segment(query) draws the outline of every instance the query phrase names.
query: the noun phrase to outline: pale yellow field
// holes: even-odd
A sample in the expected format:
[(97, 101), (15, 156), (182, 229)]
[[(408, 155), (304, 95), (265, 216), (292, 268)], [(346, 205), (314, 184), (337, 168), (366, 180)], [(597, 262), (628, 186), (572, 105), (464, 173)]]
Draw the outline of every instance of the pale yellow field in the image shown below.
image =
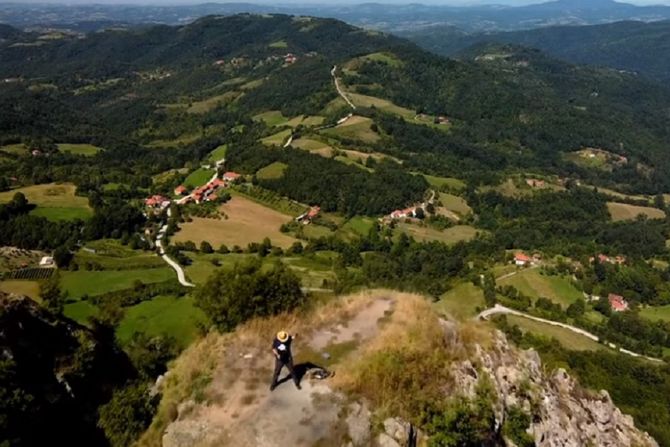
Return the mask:
[(75, 196), (76, 186), (70, 183), (63, 183), (61, 184), (51, 183), (25, 187), (0, 193), (0, 203), (8, 202), (12, 199), (15, 193), (20, 192), (24, 194), (30, 203), (45, 207), (69, 207), (89, 208), (88, 201), (86, 197)]
[(18, 295), (24, 295), (39, 301), (39, 295), (40, 287), (38, 281), (22, 280), (5, 280), (0, 282), (0, 291), (7, 293), (10, 293)]
[(182, 224), (181, 229), (174, 237), (175, 242), (194, 241), (197, 245), (204, 240), (212, 244), (215, 249), (222, 244), (226, 244), (229, 248), (235, 245), (245, 248), (249, 243), (260, 242), (266, 237), (270, 238), (273, 245), (287, 248), (297, 240), (279, 231), (281, 225), (290, 221), (293, 217), (281, 213), (239, 196), (235, 196), (219, 209), (227, 215), (228, 219), (221, 219), (193, 218), (192, 222)]
[(607, 202), (607, 208), (614, 221), (629, 220), (633, 220), (639, 215), (644, 215), (651, 219), (662, 219), (666, 217), (666, 213), (659, 209), (650, 207), (638, 206), (613, 202)]

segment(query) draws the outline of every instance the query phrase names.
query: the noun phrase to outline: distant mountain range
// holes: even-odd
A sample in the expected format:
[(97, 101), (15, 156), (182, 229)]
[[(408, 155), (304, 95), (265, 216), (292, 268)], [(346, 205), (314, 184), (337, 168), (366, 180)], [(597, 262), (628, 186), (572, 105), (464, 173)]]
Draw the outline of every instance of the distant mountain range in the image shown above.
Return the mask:
[(430, 51), (449, 56), (468, 56), (468, 48), (481, 43), (515, 44), (539, 49), (553, 56), (574, 63), (599, 65), (637, 73), (659, 81), (670, 81), (670, 21), (648, 23), (625, 21), (608, 24), (589, 26), (566, 26), (548, 27), (522, 31), (491, 33), (466, 33), (453, 27), (445, 26), (405, 33), (400, 33)]
[(377, 3), (308, 5), (284, 5), (237, 3), (163, 6), (133, 5), (61, 5), (0, 3), (0, 23), (7, 23), (17, 27), (46, 26), (65, 26), (77, 29), (79, 23), (88, 22), (88, 31), (93, 23), (105, 27), (112, 25), (147, 23), (181, 24), (190, 22), (199, 17), (212, 14), (228, 15), (245, 12), (254, 13), (284, 13), (336, 18), (355, 25), (393, 32), (448, 25), (457, 27), (467, 31), (496, 31), (527, 29), (555, 25), (575, 25), (600, 24), (623, 20), (652, 21), (670, 19), (670, 6), (638, 6), (607, 0), (559, 0), (545, 3), (516, 7), (495, 5), (462, 7), (414, 4), (394, 5)]

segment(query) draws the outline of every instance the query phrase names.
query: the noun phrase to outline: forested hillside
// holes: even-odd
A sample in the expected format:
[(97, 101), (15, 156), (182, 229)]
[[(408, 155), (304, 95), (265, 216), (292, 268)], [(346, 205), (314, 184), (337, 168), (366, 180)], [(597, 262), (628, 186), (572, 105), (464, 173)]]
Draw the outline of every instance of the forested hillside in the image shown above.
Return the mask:
[(481, 33), (465, 33), (450, 27), (437, 27), (421, 30), (404, 32), (399, 34), (412, 40), (424, 48), (439, 54), (458, 57), (472, 45), (483, 42), (505, 44), (516, 44), (539, 49), (554, 57), (573, 63), (603, 66), (631, 72), (665, 83), (670, 77), (670, 21), (661, 21), (648, 23), (636, 21), (624, 21), (608, 24), (585, 26), (562, 26), (544, 27), (520, 31)]

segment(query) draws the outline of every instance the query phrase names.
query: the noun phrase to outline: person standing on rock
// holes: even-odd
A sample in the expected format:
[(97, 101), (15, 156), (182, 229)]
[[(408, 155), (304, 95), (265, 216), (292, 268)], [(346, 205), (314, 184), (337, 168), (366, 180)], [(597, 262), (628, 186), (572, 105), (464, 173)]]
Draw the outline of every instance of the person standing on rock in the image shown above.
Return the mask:
[(270, 390), (273, 391), (278, 384), (278, 377), (283, 367), (286, 366), (298, 390), (301, 389), (298, 378), (294, 370), (293, 360), (291, 350), (291, 344), (295, 337), (295, 335), (292, 336), (285, 331), (281, 331), (277, 333), (272, 345), (272, 351), (275, 357), (275, 366)]

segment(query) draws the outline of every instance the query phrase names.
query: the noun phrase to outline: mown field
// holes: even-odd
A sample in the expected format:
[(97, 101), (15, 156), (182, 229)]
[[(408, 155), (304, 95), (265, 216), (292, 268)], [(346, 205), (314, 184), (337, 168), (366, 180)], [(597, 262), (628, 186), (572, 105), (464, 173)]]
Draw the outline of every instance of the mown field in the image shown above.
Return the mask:
[(274, 162), (262, 168), (256, 172), (256, 177), (259, 179), (277, 179), (282, 177), (284, 173), (288, 166), (287, 164), (280, 162)]
[(461, 180), (456, 178), (448, 177), (441, 177), (424, 174), (422, 174), (423, 176), (431, 186), (437, 189), (440, 189), (444, 187), (456, 190), (461, 190), (465, 188), (466, 184)]
[(174, 270), (167, 267), (158, 268), (131, 270), (85, 271), (61, 271), (61, 286), (62, 290), (67, 292), (70, 298), (78, 299), (85, 295), (93, 296), (108, 292), (121, 290), (131, 288), (137, 280), (145, 284), (150, 283), (163, 282), (176, 277)]
[(224, 159), (226, 155), (227, 151), (227, 144), (226, 146), (225, 144), (218, 147), (210, 153), (209, 158), (208, 158), (210, 162), (215, 162)]
[(542, 275), (538, 269), (525, 269), (514, 275), (498, 281), (498, 285), (512, 285), (524, 294), (530, 297), (534, 300), (540, 297), (545, 297), (565, 308), (577, 300), (583, 297), (582, 293), (572, 285), (571, 280), (567, 277)]
[(442, 205), (444, 207), (448, 210), (456, 213), (462, 216), (466, 216), (472, 212), (471, 208), (464, 199), (458, 196), (452, 194), (444, 193), (438, 193), (437, 198)]
[(169, 336), (174, 338), (180, 347), (184, 348), (198, 337), (198, 324), (205, 321), (205, 315), (199, 308), (195, 307), (193, 297), (186, 297), (159, 296), (126, 309), (125, 314), (116, 330), (116, 337), (122, 345), (127, 344), (135, 333), (141, 332), (151, 336)]
[(283, 146), (284, 144), (290, 136), (292, 132), (290, 129), (286, 129), (277, 133), (262, 139), (261, 140), (262, 143), (269, 146)]
[(93, 156), (104, 149), (90, 144), (70, 144), (64, 143), (57, 145), (60, 152), (83, 156)]
[(396, 226), (396, 233), (403, 232), (408, 235), (419, 241), (436, 241), (448, 244), (454, 244), (458, 242), (471, 240), (476, 237), (478, 230), (468, 225), (456, 225), (444, 230), (440, 230), (427, 226), (401, 222)]
[(651, 306), (645, 307), (640, 310), (640, 315), (651, 320), (656, 321), (662, 320), (663, 321), (670, 321), (670, 305), (666, 305), (664, 306)]
[(291, 145), (296, 148), (302, 149), (314, 153), (316, 153), (327, 158), (331, 157), (333, 153), (333, 148), (328, 144), (314, 139), (306, 138), (299, 138), (301, 139), (294, 140)]
[(164, 261), (153, 252), (149, 251), (134, 250), (121, 244), (115, 240), (101, 240), (88, 243), (85, 248), (75, 252), (74, 261), (81, 269), (91, 265), (98, 266), (105, 270), (127, 270), (157, 268), (165, 266)]
[(0, 282), (0, 291), (8, 293), (19, 295), (24, 295), (39, 301), (39, 295), (40, 287), (39, 282), (35, 281), (25, 280), (4, 280)]
[(468, 320), (474, 318), (478, 313), (478, 309), (484, 309), (486, 306), (482, 289), (469, 282), (460, 283), (441, 296), (439, 301), (434, 304), (438, 311), (460, 320)]
[(565, 347), (571, 350), (582, 351), (592, 351), (608, 349), (603, 345), (582, 335), (573, 332), (567, 329), (513, 315), (506, 315), (507, 320), (510, 325), (516, 325), (524, 332), (529, 332), (533, 334), (556, 339)]
[(191, 189), (201, 186), (207, 183), (212, 177), (215, 171), (212, 169), (199, 168), (191, 173), (185, 180), (183, 184), (188, 188)]
[(76, 186), (69, 183), (56, 184), (58, 183), (51, 183), (25, 187), (0, 193), (0, 203), (9, 202), (17, 192), (23, 193), (31, 204), (34, 204), (38, 206), (30, 213), (53, 220), (74, 219), (74, 218), (85, 219), (92, 215), (92, 211), (88, 204), (88, 199), (85, 197), (75, 196)]
[(188, 222), (181, 225), (181, 230), (172, 238), (178, 242), (192, 241), (198, 244), (203, 241), (207, 241), (215, 247), (225, 244), (230, 247), (236, 245), (244, 247), (253, 242), (260, 242), (266, 237), (270, 238), (274, 245), (286, 248), (293, 243), (295, 239), (278, 231), (281, 225), (290, 221), (293, 217), (279, 212), (240, 196), (233, 196), (231, 200), (221, 206), (220, 210), (229, 218), (220, 219), (194, 218), (192, 222)]
[(345, 122), (333, 128), (324, 130), (323, 133), (330, 136), (355, 140), (359, 140), (365, 143), (376, 143), (380, 138), (379, 134), (371, 129), (373, 122), (371, 119), (359, 116), (353, 116)]
[(638, 215), (642, 215), (652, 219), (664, 219), (666, 216), (665, 212), (659, 209), (650, 207), (632, 205), (628, 204), (613, 202), (607, 202), (607, 207), (613, 221), (632, 220), (636, 219)]

